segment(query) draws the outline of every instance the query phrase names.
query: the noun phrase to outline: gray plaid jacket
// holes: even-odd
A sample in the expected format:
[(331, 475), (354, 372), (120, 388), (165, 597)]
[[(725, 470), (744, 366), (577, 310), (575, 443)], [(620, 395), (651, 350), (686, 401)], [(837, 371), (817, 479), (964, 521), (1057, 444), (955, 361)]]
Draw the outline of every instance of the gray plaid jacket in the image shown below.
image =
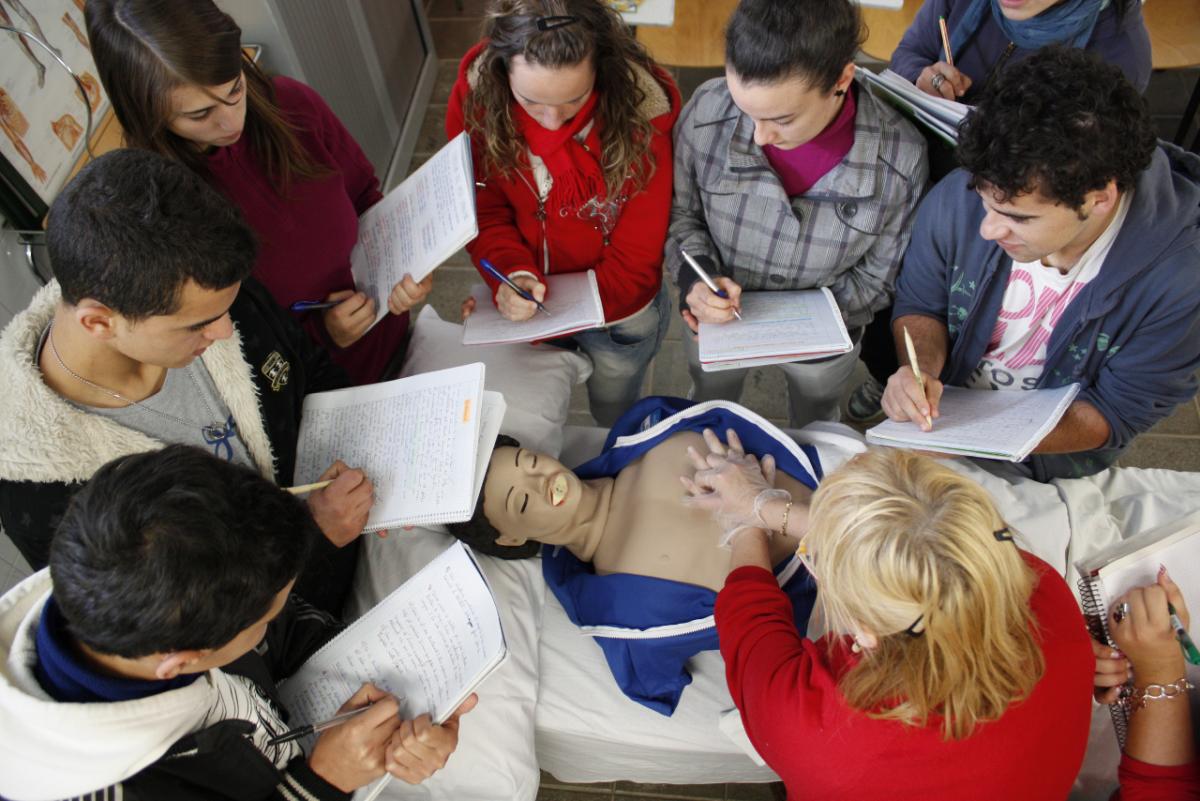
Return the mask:
[(759, 146), (753, 142), (754, 122), (733, 104), (724, 78), (710, 80), (697, 89), (675, 126), (674, 191), (665, 255), (666, 268), (679, 287), (681, 304), (695, 277), (679, 255), (680, 247), (748, 290), (782, 290), (829, 287), (837, 300), (849, 328), (863, 326), (891, 303), (896, 275), (910, 237), (912, 218), (928, 179), (925, 141), (912, 124), (863, 89), (858, 92), (854, 142), (846, 158), (803, 195), (789, 199)]

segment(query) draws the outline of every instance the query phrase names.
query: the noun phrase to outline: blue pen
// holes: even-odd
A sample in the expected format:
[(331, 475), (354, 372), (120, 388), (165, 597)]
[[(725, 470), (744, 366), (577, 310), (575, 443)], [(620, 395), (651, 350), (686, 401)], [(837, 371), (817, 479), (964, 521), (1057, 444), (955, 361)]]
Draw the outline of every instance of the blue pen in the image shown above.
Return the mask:
[(291, 311), (298, 312), (331, 308), (339, 304), (342, 301), (297, 301), (289, 307)]
[(535, 303), (540, 311), (544, 312), (548, 316), (552, 316), (543, 304), (535, 299), (533, 295), (528, 291), (523, 289), (500, 271), (486, 259), (481, 259), (480, 262), (481, 267), (497, 280), (506, 285), (521, 297), (528, 301)]

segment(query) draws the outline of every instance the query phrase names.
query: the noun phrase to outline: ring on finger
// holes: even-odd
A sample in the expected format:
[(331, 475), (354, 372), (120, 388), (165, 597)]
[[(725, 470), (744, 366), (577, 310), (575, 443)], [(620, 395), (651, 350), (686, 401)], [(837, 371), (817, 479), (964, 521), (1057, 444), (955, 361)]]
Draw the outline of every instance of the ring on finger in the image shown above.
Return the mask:
[(1122, 602), (1117, 606), (1112, 615), (1115, 623), (1120, 623), (1127, 618), (1130, 612), (1130, 604), (1127, 602)]
[(931, 85), (934, 90), (940, 90), (940, 88), (945, 81), (945, 75), (939, 72), (931, 78)]

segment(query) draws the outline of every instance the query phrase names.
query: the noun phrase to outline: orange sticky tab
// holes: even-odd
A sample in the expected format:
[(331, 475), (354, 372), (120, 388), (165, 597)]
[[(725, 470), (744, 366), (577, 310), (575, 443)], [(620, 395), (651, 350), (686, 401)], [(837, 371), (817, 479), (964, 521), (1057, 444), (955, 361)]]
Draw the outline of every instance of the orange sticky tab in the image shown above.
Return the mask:
[(469, 399), (464, 400), (462, 422), (466, 423), (470, 421), (471, 417), (472, 400), (468, 398)]

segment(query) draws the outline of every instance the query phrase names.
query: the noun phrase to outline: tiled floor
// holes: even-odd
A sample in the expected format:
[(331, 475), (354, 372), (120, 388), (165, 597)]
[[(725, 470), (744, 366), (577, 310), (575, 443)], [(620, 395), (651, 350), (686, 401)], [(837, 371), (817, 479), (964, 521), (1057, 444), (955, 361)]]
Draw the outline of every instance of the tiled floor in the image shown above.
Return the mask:
[[(457, 69), (458, 59), (478, 37), (479, 19), (486, 0), (428, 0), (430, 22), (440, 60), (438, 79), (419, 138), (413, 162), (414, 169), (445, 142), (443, 125), (446, 103)], [(580, 785), (562, 784), (548, 774), (544, 774), (538, 801), (637, 801), (641, 799), (683, 799), (687, 801), (773, 801), (782, 797), (779, 785), (642, 785), (626, 782)], [(1135, 442), (1120, 461), (1122, 465), (1200, 471), (1200, 404), (1194, 399)], [(681, 357), (681, 328), (678, 316), (673, 314), (673, 323), (657, 359), (651, 364), (644, 391), (655, 394), (685, 395), (689, 385), (685, 362)], [(459, 303), (479, 279), (463, 252), (438, 269), (430, 302), (444, 319), (457, 319)], [(1172, 136), (1187, 92), (1197, 74), (1154, 75), (1147, 95), (1162, 134)], [(755, 370), (748, 378), (741, 401), (774, 422), (784, 424), (787, 416), (785, 388), (780, 371), (766, 368)], [(0, 536), (0, 593), (28, 575), (29, 569), (7, 537)], [(674, 71), (685, 100), (701, 82), (722, 72), (718, 70), (683, 69)], [(573, 396), (570, 423), (592, 424), (582, 387)]]

